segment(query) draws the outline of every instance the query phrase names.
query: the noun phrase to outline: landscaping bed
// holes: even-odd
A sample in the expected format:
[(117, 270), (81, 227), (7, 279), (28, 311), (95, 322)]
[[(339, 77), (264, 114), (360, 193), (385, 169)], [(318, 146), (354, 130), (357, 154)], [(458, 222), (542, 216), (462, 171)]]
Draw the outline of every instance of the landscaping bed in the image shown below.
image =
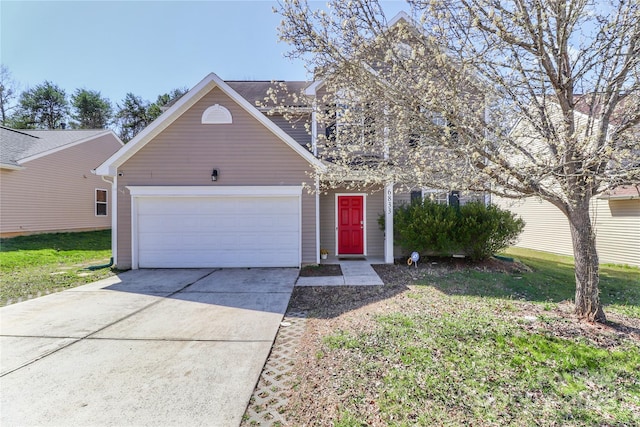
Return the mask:
[(342, 272), (339, 264), (320, 264), (318, 265), (311, 265), (305, 266), (301, 268), (299, 276), (302, 277), (314, 277), (337, 276), (341, 276)]

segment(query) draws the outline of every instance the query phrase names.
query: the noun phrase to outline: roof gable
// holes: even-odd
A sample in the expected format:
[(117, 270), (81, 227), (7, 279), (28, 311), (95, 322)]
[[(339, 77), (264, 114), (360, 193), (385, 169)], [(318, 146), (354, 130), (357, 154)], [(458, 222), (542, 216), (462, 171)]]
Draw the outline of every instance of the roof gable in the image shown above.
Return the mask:
[(98, 175), (114, 176), (119, 166), (123, 164), (183, 114), (210, 91), (217, 87), (243, 109), (312, 165), (323, 169), (323, 164), (309, 152), (244, 98), (229, 85), (212, 72), (182, 97), (157, 119), (143, 130), (127, 144), (108, 159), (95, 170)]
[(22, 164), (54, 153), (94, 139), (112, 133), (114, 137), (122, 146), (123, 144), (115, 134), (110, 130), (101, 129), (93, 130), (17, 130), (0, 126), (0, 163), (4, 166), (11, 168), (19, 168)]
[[(386, 31), (390, 31), (396, 26), (400, 24), (406, 24), (413, 28), (415, 33), (417, 32), (418, 24), (404, 11), (400, 11), (389, 20), (386, 25)], [(312, 96), (316, 95), (319, 90), (325, 85), (325, 79), (320, 79), (314, 81), (303, 88), (303, 93), (308, 96)]]
[(389, 20), (387, 25), (388, 27), (392, 27), (397, 24), (399, 23), (397, 22), (403, 21), (406, 23), (410, 24), (417, 27), (417, 23), (415, 23), (411, 17), (404, 11), (400, 11), (393, 17)]

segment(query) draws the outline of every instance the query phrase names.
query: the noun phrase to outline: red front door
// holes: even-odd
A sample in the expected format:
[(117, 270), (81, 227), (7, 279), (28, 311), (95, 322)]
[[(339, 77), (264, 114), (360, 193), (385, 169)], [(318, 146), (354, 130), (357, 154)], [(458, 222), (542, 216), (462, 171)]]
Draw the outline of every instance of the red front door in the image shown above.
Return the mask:
[(364, 254), (364, 200), (363, 196), (338, 196), (337, 204), (338, 214), (338, 254)]

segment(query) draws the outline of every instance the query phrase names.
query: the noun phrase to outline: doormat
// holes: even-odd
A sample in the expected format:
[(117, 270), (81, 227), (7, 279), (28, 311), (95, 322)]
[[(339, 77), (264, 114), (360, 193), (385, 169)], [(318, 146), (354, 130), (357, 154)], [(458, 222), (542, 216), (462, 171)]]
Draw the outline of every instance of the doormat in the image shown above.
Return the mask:
[(343, 261), (366, 261), (366, 258), (364, 257), (338, 257), (338, 260)]

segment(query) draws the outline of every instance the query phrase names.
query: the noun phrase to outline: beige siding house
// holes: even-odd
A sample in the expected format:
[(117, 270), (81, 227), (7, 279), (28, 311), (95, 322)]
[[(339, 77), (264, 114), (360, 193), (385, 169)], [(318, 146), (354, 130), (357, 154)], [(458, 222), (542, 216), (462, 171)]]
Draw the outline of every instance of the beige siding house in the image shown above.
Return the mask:
[[(320, 248), (327, 248), (333, 257), (364, 257), (393, 262), (393, 234), (379, 229), (378, 217), (384, 213), (392, 227), (393, 185), (357, 193), (343, 188), (322, 188), (311, 172), (324, 169), (324, 165), (314, 154), (314, 133), (309, 131), (310, 112), (299, 109), (300, 119), (293, 125), (278, 114), (269, 114), (259, 106), (271, 82), (226, 82), (211, 73), (176, 102), (154, 122), (97, 168), (95, 172), (111, 182), (111, 192), (118, 195), (114, 201), (113, 252), (117, 268), (246, 267), (297, 267), (320, 262)], [(296, 90), (305, 88), (306, 82), (286, 82)]]
[[(170, 107), (153, 123), (97, 168), (96, 172), (112, 183), (112, 193), (118, 195), (114, 201), (113, 254), (118, 268), (291, 267), (319, 263), (321, 249), (328, 251), (330, 259), (361, 258), (389, 263), (402, 254), (393, 245), (393, 204), (411, 201), (412, 192), (398, 189), (391, 183), (357, 191), (351, 181), (330, 184), (320, 178), (326, 165), (317, 158), (319, 129), (309, 106), (294, 104), (295, 122), (262, 105), (271, 86), (285, 84), (291, 92), (303, 92), (312, 100), (322, 88), (319, 84), (303, 82), (224, 81), (214, 74), (210, 74)], [(450, 193), (441, 191), (436, 193), (447, 204)], [(385, 230), (380, 229), (378, 221), (382, 215), (385, 219)], [(431, 192), (422, 189), (419, 197), (430, 197)]]
[[(596, 245), (601, 263), (607, 263), (640, 266), (640, 191), (638, 186), (630, 186), (593, 199), (591, 206), (591, 216), (596, 232)], [(523, 218), (526, 223), (525, 228), (515, 246), (566, 255), (573, 256), (572, 242), (567, 218), (552, 204), (537, 198), (529, 198), (517, 201), (497, 198), (493, 201), (500, 206), (509, 209)]]
[[(319, 159), (319, 148), (324, 130), (313, 108), (323, 96), (323, 82), (284, 82), (224, 81), (212, 72), (165, 111), (161, 116), (97, 168), (96, 172), (112, 183), (112, 192), (118, 196), (114, 199), (113, 254), (118, 268), (209, 267), (297, 267), (321, 262), (321, 249), (328, 251), (330, 258), (366, 258), (389, 263), (394, 262), (393, 225), (394, 196), (409, 200), (411, 195), (397, 190), (392, 182), (357, 191), (359, 178), (353, 175), (336, 182), (325, 174), (330, 158)], [(286, 116), (273, 107), (272, 95), (278, 95), (277, 106), (287, 108)], [(384, 215), (385, 230), (381, 230), (377, 220)], [(404, 14), (400, 14), (390, 24), (409, 18)], [(282, 87), (287, 89), (284, 99), (280, 98)]]
[(0, 126), (0, 236), (5, 237), (37, 233), (110, 229), (112, 220), (111, 186), (91, 171), (124, 145), (110, 130), (16, 130)]

